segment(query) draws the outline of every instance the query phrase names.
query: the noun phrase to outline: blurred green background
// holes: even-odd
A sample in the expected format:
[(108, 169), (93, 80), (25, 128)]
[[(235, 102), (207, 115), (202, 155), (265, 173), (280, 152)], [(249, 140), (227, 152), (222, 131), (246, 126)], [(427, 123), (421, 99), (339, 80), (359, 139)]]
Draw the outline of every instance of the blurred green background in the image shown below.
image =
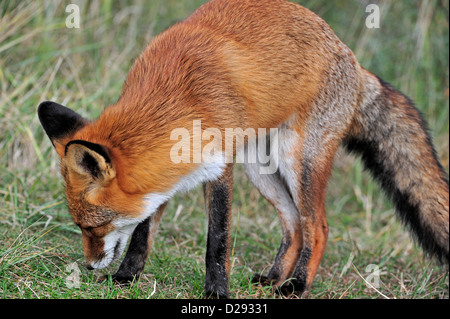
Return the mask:
[[(197, 298), (202, 296), (206, 226), (201, 190), (178, 196), (168, 206), (144, 274), (139, 281), (129, 287), (117, 287), (110, 283), (97, 284), (96, 279), (103, 273), (114, 272), (114, 266), (105, 271), (88, 272), (82, 267), (83, 257), (80, 232), (72, 222), (65, 204), (63, 183), (59, 176), (57, 156), (39, 124), (35, 110), (41, 101), (53, 100), (65, 105), (92, 119), (99, 115), (104, 107), (116, 101), (130, 66), (152, 37), (185, 18), (205, 1), (198, 0), (70, 1), (81, 7), (80, 29), (65, 28), (67, 1), (16, 1), (0, 0), (0, 298), (145, 298), (153, 293), (152, 298)], [(360, 161), (340, 152), (328, 190), (327, 209), (330, 227), (329, 244), (311, 294), (313, 298), (448, 298), (448, 274), (432, 262), (426, 261), (394, 217), (392, 206), (363, 170)], [(444, 0), (361, 1), (355, 0), (306, 0), (297, 2), (314, 11), (328, 22), (338, 35), (355, 53), (363, 66), (392, 84), (413, 99), (428, 121), (441, 160), (448, 172), (449, 155), (449, 2)], [(232, 233), (233, 248), (230, 287), (232, 298), (279, 298), (269, 290), (250, 286), (249, 281), (253, 272), (267, 271), (272, 263), (281, 239), (281, 229), (274, 209), (265, 202), (248, 182), (240, 168), (235, 171), (234, 218)], [(382, 271), (380, 291), (367, 288), (364, 282), (365, 269), (368, 264), (377, 264)], [(368, 15), (365, 9), (370, 2), (378, 4), (381, 11), (380, 29), (368, 29), (364, 23)], [(82, 284), (80, 288), (69, 288), (65, 282), (67, 265), (75, 261), (80, 267)]]

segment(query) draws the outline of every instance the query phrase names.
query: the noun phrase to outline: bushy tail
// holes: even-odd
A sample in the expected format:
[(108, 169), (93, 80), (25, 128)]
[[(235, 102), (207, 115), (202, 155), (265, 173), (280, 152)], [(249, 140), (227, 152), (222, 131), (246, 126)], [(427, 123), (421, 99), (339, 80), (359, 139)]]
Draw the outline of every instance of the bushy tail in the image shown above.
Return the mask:
[(420, 113), (414, 106), (412, 101), (389, 84), (368, 73), (369, 82), (372, 82), (366, 89), (352, 126), (344, 142), (348, 151), (361, 155), (365, 166), (380, 183), (386, 194), (394, 201), (397, 213), (403, 222), (411, 231), (413, 236), (422, 247), (428, 256), (435, 257), (442, 263), (449, 264), (449, 189), (448, 176), (438, 159), (424, 120)]

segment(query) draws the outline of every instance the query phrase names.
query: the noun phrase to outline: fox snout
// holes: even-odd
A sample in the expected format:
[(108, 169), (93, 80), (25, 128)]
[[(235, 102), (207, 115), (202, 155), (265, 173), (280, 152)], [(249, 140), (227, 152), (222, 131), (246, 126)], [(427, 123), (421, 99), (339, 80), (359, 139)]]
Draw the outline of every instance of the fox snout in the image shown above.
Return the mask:
[[(97, 252), (93, 252), (93, 247), (98, 246), (95, 244), (84, 248), (85, 254), (85, 265), (88, 270), (101, 269), (106, 267), (113, 261), (119, 258), (123, 250), (123, 248), (121, 252), (121, 241), (119, 238), (116, 243), (112, 244), (112, 248), (107, 249), (103, 249)], [(101, 238), (99, 242), (105, 242)], [(105, 243), (100, 243), (100, 245), (103, 244), (102, 247)]]
[(118, 228), (116, 228), (104, 236), (102, 237), (97, 237), (85, 231), (82, 231), (83, 244), (85, 259), (85, 265), (88, 270), (99, 269), (105, 268), (112, 262), (120, 258), (125, 248), (129, 238), (138, 224), (131, 224), (133, 225), (128, 225)]

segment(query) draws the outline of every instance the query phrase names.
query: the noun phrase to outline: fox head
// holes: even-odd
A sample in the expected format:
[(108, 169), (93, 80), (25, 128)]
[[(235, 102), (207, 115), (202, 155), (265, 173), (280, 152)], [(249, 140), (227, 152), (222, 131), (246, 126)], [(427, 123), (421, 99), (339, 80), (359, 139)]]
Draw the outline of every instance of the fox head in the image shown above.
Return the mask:
[(69, 210), (75, 222), (81, 228), (86, 265), (88, 269), (105, 267), (122, 254), (129, 238), (137, 225), (147, 217), (143, 212), (143, 195), (126, 194), (121, 189), (117, 181), (117, 161), (113, 148), (92, 141), (77, 139), (77, 133), (89, 125), (89, 121), (70, 109), (53, 102), (44, 102), (39, 105), (38, 114), (41, 123), (61, 159), (61, 173), (65, 181), (65, 191)]
[[(171, 129), (176, 128), (176, 121), (160, 120), (145, 120), (137, 113), (118, 113), (112, 106), (108, 107), (96, 121), (91, 122), (72, 110), (54, 102), (47, 101), (40, 104), (38, 108), (39, 119), (60, 158), (61, 174), (65, 181), (65, 192), (69, 210), (75, 222), (81, 229), (86, 264), (87, 268), (104, 268), (112, 261), (121, 256), (131, 235), (138, 224), (149, 218), (177, 192), (185, 192), (205, 182), (217, 179), (223, 172), (225, 163), (221, 154), (201, 163), (175, 163), (170, 160), (170, 151), (175, 142), (169, 138)], [(149, 129), (147, 123), (153, 124)]]

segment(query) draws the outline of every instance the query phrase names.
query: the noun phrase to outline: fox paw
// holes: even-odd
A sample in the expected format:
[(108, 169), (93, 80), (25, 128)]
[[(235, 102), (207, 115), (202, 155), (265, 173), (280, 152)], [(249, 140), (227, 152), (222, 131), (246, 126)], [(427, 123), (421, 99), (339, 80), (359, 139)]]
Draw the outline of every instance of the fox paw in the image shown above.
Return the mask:
[(105, 275), (99, 278), (98, 282), (103, 282), (111, 280), (114, 284), (121, 285), (130, 285), (135, 279), (135, 277), (133, 276), (124, 276), (116, 274), (112, 274), (114, 275)]
[(307, 298), (309, 294), (309, 290), (305, 288), (305, 284), (299, 283), (297, 279), (291, 279), (282, 285), (278, 287), (277, 286), (276, 292), (280, 295), (287, 298)]
[(207, 287), (209, 286), (205, 287), (205, 296), (203, 296), (207, 299), (229, 299), (229, 293), (227, 287)]
[(305, 298), (309, 295), (309, 291), (305, 289), (305, 285), (300, 283), (295, 279), (289, 280), (279, 286), (275, 285), (276, 280), (270, 278), (266, 276), (259, 274), (254, 274), (252, 280), (251, 279), (252, 284), (260, 285), (264, 287), (273, 286), (274, 293), (286, 298)]
[(264, 287), (267, 286), (271, 286), (273, 282), (274, 281), (270, 279), (266, 276), (261, 275), (256, 273), (256, 274), (253, 275), (251, 282), (253, 284), (260, 285)]

